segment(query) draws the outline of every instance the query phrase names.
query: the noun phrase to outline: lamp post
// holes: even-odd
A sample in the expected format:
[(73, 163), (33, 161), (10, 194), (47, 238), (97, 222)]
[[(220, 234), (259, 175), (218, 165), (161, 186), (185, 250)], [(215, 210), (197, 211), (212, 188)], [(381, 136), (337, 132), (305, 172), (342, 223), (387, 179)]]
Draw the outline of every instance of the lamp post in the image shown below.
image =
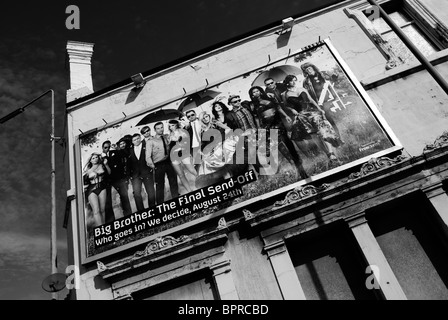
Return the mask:
[[(55, 137), (55, 121), (54, 98), (54, 91), (50, 89), (25, 105), (0, 119), (0, 125), (10, 120), (20, 114), (24, 112), (27, 107), (28, 107), (38, 100), (50, 93), (51, 93), (51, 137), (50, 135), (51, 143), (51, 248), (51, 270), (52, 274), (57, 273), (57, 247), (56, 224), (56, 199), (55, 192), (56, 188), (55, 177), (55, 141), (62, 139)], [(52, 299), (57, 299), (57, 293), (53, 292), (52, 295)]]

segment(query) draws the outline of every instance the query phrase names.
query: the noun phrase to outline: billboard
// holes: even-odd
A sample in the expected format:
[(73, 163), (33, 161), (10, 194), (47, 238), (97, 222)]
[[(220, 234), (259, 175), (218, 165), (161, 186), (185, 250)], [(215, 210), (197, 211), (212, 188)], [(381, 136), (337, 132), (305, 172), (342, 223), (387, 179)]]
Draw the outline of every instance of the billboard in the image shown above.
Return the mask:
[(79, 139), (79, 161), (82, 174), (83, 196), (81, 227), (85, 247), (84, 258), (90, 258), (153, 239), (158, 233), (180, 227), (186, 223), (210, 215), (218, 216), (254, 201), (259, 197), (268, 197), (320, 179), (400, 148), (399, 143), (360, 85), (329, 41), (325, 40), (251, 72), (238, 75), (219, 84), (140, 115), (82, 135)]

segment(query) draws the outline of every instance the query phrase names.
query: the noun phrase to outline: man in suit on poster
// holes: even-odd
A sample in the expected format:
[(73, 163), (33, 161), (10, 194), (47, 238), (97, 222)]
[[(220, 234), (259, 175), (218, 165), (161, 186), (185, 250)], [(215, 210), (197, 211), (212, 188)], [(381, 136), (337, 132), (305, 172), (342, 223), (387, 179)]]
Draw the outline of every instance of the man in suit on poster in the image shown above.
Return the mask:
[(190, 136), (190, 146), (191, 154), (196, 170), (197, 170), (200, 163), (201, 139), (201, 124), (194, 110), (190, 110), (186, 112), (186, 116), (189, 121), (185, 124), (185, 128), (188, 132)]
[[(107, 175), (105, 179), (106, 179), (106, 198), (105, 219), (105, 223), (108, 223), (114, 221), (115, 219), (112, 203), (112, 192), (111, 179), (110, 175)], [(105, 159), (109, 160), (111, 146), (111, 142), (108, 140), (103, 142), (102, 147), (102, 158)]]
[(133, 146), (130, 155), (130, 173), (135, 203), (138, 211), (144, 210), (144, 207), (142, 193), (142, 185), (144, 185), (148, 198), (148, 203), (149, 207), (155, 206), (155, 199), (154, 176), (153, 168), (149, 167), (146, 162), (146, 150), (147, 146), (144, 146), (142, 142), (141, 135), (139, 133), (132, 135), (132, 140)]
[[(120, 197), (120, 201), (124, 216), (130, 215), (132, 212), (128, 193), (129, 173), (129, 156), (126, 151), (124, 147), (116, 150), (110, 150), (109, 153), (108, 160), (109, 166), (111, 170), (110, 179), (110, 183), (112, 187), (116, 190)], [(120, 140), (117, 145), (120, 145), (123, 141)]]
[(169, 136), (163, 133), (164, 131), (164, 124), (161, 122), (155, 124), (154, 129), (156, 134), (147, 144), (146, 162), (148, 166), (154, 170), (154, 176), (156, 188), (156, 200), (158, 205), (165, 201), (165, 176), (167, 176), (170, 187), (171, 195), (172, 199), (178, 197), (178, 188), (177, 175), (173, 167), (170, 159)]

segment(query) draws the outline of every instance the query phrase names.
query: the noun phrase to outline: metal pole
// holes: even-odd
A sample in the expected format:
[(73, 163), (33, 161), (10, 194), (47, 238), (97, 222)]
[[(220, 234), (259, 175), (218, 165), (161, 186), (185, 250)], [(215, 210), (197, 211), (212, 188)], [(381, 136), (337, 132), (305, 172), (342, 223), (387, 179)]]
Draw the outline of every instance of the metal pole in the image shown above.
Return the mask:
[[(51, 199), (51, 256), (52, 274), (57, 273), (57, 245), (56, 222), (56, 194), (55, 171), (56, 173), (55, 164), (55, 118), (54, 95), (54, 91), (50, 89), (51, 93)], [(57, 300), (58, 296), (56, 292), (52, 294), (52, 299)]]
[(425, 68), (446, 93), (448, 94), (448, 84), (445, 80), (429, 61), (410, 40), (404, 33), (401, 29), (388, 15), (381, 6), (376, 3), (376, 0), (367, 0), (371, 5), (378, 8), (381, 16), (391, 28), (409, 49), (422, 64)]
[(24, 112), (27, 107), (31, 105), (35, 102), (40, 99), (44, 96), (50, 92), (51, 92), (54, 90), (50, 90), (42, 94), (38, 97), (29, 102), (25, 105), (18, 109), (12, 112), (6, 116), (1, 118), (0, 120), (0, 124), (2, 124), (20, 114)]

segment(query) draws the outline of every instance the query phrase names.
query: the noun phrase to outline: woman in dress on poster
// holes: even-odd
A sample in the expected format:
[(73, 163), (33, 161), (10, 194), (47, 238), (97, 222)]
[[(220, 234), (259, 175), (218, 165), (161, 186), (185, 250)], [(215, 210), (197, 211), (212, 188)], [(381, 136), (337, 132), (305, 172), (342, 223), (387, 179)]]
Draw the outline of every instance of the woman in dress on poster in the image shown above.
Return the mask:
[(169, 131), (169, 135), (170, 157), (173, 167), (181, 182), (183, 186), (187, 191), (188, 193), (194, 191), (190, 184), (185, 174), (185, 169), (190, 173), (196, 178), (198, 174), (193, 164), (192, 163), (192, 159), (190, 154), (189, 139), (189, 135), (187, 131), (181, 128), (179, 120), (169, 120), (168, 123)]
[(276, 129), (278, 133), (278, 147), (280, 151), (286, 159), (294, 164), (297, 172), (297, 180), (299, 177), (305, 180), (308, 176), (303, 167), (301, 158), (297, 152), (291, 139), (288, 137), (287, 130), (284, 123), (292, 123), (292, 119), (286, 114), (281, 105), (267, 95), (263, 89), (257, 85), (249, 89), (249, 96), (254, 106), (255, 111), (257, 112), (261, 128), (266, 130), (268, 137), (269, 145), (271, 145), (270, 134), (270, 129)]
[(284, 81), (288, 89), (283, 93), (285, 102), (287, 107), (291, 108), (295, 118), (292, 130), (291, 139), (297, 143), (302, 140), (308, 139), (310, 135), (314, 137), (317, 135), (318, 139), (315, 141), (318, 145), (327, 155), (331, 163), (339, 163), (336, 153), (336, 149), (342, 144), (340, 137), (326, 117), (323, 109), (318, 106), (318, 105), (306, 90), (302, 87), (297, 86), (297, 76), (293, 75), (287, 75)]
[(211, 122), (205, 126), (210, 125), (212, 129), (216, 129), (220, 131), (221, 135), (222, 148), (225, 159), (223, 160), (228, 164), (230, 161), (232, 164), (236, 164), (235, 154), (236, 148), (240, 138), (237, 134), (233, 134), (233, 131), (240, 129), (237, 118), (236, 114), (227, 107), (223, 102), (219, 101), (215, 101), (212, 105), (212, 111), (213, 117), (207, 118), (205, 112), (204, 115), (205, 115), (204, 119), (205, 123)]
[[(214, 124), (219, 123), (233, 130), (234, 130), (239, 128), (236, 116), (223, 102), (220, 101), (216, 101), (212, 103), (212, 109), (213, 121), (216, 123)], [(219, 127), (218, 127), (218, 129), (223, 129)]]
[[(228, 125), (222, 122), (226, 119), (225, 114), (229, 111), (223, 103), (218, 101), (212, 104), (212, 112), (219, 118), (216, 119), (206, 112), (202, 112), (199, 117), (202, 127), (201, 131), (202, 147), (202, 161), (199, 170), (199, 174), (196, 180), (196, 187), (200, 188), (211, 185), (218, 182), (231, 177), (244, 171), (244, 165), (240, 165), (236, 164), (234, 157), (238, 140), (237, 136), (230, 134), (232, 130)], [(210, 130), (217, 130), (211, 133)]]
[(107, 190), (106, 176), (110, 174), (111, 170), (108, 164), (107, 159), (103, 159), (100, 154), (93, 152), (83, 170), (83, 175), (84, 185), (87, 185), (85, 192), (87, 200), (91, 207), (93, 215), (94, 225), (96, 227), (105, 223), (105, 214)]
[[(305, 77), (303, 81), (302, 85), (307, 91), (310, 95), (313, 100), (318, 104), (325, 113), (326, 118), (331, 124), (338, 135), (340, 135), (340, 133), (335, 120), (334, 121), (333, 115), (330, 109), (332, 105), (330, 102), (326, 104), (325, 98), (327, 97), (321, 95), (327, 85), (329, 91), (331, 91), (333, 95), (336, 95), (333, 88), (330, 85), (329, 81), (327, 81), (323, 73), (313, 64), (308, 62), (300, 66)], [(336, 74), (331, 77), (337, 79)]]

